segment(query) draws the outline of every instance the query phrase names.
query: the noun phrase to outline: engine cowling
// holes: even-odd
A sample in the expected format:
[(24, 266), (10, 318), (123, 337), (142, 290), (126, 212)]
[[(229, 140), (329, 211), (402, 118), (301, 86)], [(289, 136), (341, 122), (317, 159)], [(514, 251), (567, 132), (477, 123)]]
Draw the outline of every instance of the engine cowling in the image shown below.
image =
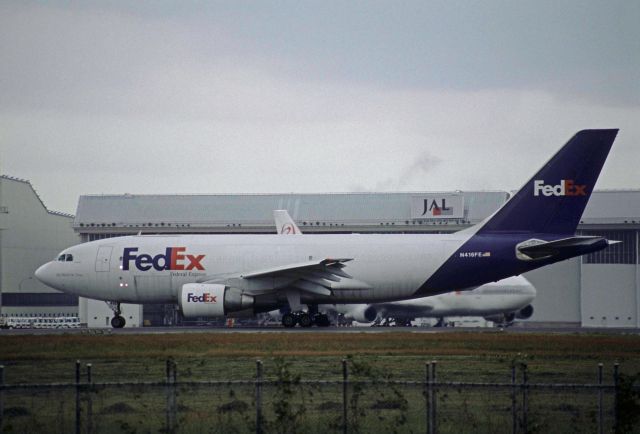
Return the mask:
[(534, 313), (534, 309), (532, 305), (528, 305), (518, 311), (517, 310), (515, 317), (518, 319), (526, 319), (530, 318), (533, 314)]
[(219, 284), (204, 284), (190, 283), (182, 286), (181, 293), (179, 299), (179, 306), (182, 312), (185, 317), (224, 317), (234, 312), (238, 312), (253, 308), (254, 302), (253, 296), (247, 295), (241, 290), (223, 285)]
[(485, 320), (495, 322), (493, 323), (502, 324), (509, 324), (513, 322), (515, 320), (516, 314), (512, 312), (513, 313), (501, 314), (493, 315), (484, 317)]
[(377, 309), (372, 305), (357, 305), (348, 312), (345, 316), (354, 320), (360, 323), (367, 323), (371, 322), (375, 320), (377, 316)]

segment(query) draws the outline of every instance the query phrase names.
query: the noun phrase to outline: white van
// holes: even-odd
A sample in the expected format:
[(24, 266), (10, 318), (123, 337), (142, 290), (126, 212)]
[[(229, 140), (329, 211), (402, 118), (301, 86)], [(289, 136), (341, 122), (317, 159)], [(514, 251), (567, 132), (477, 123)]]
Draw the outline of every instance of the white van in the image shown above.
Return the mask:
[(10, 329), (18, 329), (31, 328), (33, 325), (33, 320), (29, 318), (13, 317), (9, 317), (6, 321), (6, 327)]
[(56, 327), (61, 328), (79, 328), (80, 326), (80, 321), (78, 317), (59, 317), (55, 319), (56, 321)]

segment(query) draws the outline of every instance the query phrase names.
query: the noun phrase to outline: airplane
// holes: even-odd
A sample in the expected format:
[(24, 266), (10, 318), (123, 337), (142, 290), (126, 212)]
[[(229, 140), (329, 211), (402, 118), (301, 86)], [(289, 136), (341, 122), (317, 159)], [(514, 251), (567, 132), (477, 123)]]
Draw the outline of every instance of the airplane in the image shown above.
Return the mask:
[(418, 298), (459, 290), (467, 290), (564, 260), (606, 248), (611, 241), (599, 236), (576, 236), (575, 231), (617, 133), (617, 129), (580, 130), (496, 212), (477, 225), (452, 234), (333, 234), (292, 236), (239, 234), (227, 235), (147, 235), (110, 238), (80, 244), (66, 249), (55, 259), (38, 268), (34, 276), (43, 283), (66, 293), (107, 301), (114, 313), (111, 323), (115, 329), (126, 325), (120, 311), (120, 303), (177, 303), (185, 317), (251, 316), (288, 305), (291, 311), (281, 319), (284, 327), (307, 326), (314, 320), (301, 305), (377, 303)]
[[(444, 323), (443, 318), (449, 316), (479, 316), (495, 323), (507, 325), (512, 324), (515, 319), (529, 319), (533, 314), (534, 310), (531, 304), (536, 295), (536, 289), (527, 279), (521, 276), (514, 276), (495, 282), (488, 283), (469, 291), (456, 291), (429, 297), (384, 303), (368, 304), (320, 305), (320, 310), (337, 312), (350, 321), (354, 320), (360, 323), (369, 323), (392, 318), (405, 324), (416, 318), (439, 318), (439, 324)], [(303, 233), (290, 216), (287, 210), (273, 210), (277, 233), (281, 235), (300, 235)], [(318, 318), (317, 323), (321, 324), (323, 319)]]
[(337, 312), (343, 314), (345, 319), (364, 323), (379, 322), (386, 319), (392, 318), (406, 325), (416, 318), (438, 318), (438, 325), (444, 324), (443, 318), (451, 316), (482, 317), (488, 321), (503, 325), (510, 325), (517, 319), (529, 319), (533, 314), (534, 310), (531, 304), (536, 295), (536, 289), (527, 279), (521, 276), (514, 276), (495, 282), (488, 283), (469, 291), (456, 291), (418, 299), (372, 304), (344, 305), (337, 305), (332, 308)]

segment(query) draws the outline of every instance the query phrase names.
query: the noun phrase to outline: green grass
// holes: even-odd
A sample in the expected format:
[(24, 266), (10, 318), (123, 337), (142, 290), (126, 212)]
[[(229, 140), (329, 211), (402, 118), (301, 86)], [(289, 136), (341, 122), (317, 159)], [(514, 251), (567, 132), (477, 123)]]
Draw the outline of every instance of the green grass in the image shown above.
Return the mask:
[(177, 362), (179, 378), (191, 380), (227, 380), (251, 379), (255, 374), (255, 359), (262, 359), (265, 364), (265, 375), (272, 376), (273, 359), (281, 357), (291, 362), (293, 371), (309, 379), (339, 379), (341, 375), (340, 359), (349, 356), (356, 357), (374, 365), (396, 379), (423, 380), (426, 361), (437, 360), (440, 364), (438, 372), (442, 381), (503, 381), (509, 378), (509, 367), (513, 361), (527, 361), (532, 382), (588, 382), (594, 380), (598, 362), (605, 364), (605, 374), (610, 374), (614, 362), (620, 362), (622, 371), (632, 374), (640, 371), (640, 336), (634, 335), (494, 333), (457, 332), (453, 333), (268, 333), (214, 333), (87, 336), (77, 335), (29, 336), (0, 336), (0, 363), (4, 364), (7, 384), (74, 381), (75, 360), (93, 364), (94, 381), (159, 381), (164, 379), (165, 360), (171, 358)]
[[(426, 362), (437, 360), (439, 381), (509, 382), (511, 363), (527, 363), (530, 383), (595, 383), (598, 362), (605, 365), (605, 383), (611, 383), (612, 364), (618, 361), (622, 373), (632, 375), (640, 372), (640, 337), (631, 335), (458, 332), (452, 333), (207, 333), (143, 335), (108, 335), (0, 336), (0, 364), (4, 364), (6, 384), (74, 382), (76, 359), (81, 360), (84, 380), (86, 363), (93, 363), (93, 382), (164, 381), (166, 359), (177, 362), (178, 381), (225, 380), (254, 380), (257, 359), (263, 360), (265, 377), (271, 379), (340, 380), (342, 375), (341, 359), (347, 357), (351, 380), (386, 379), (424, 381)], [(81, 395), (82, 430), (96, 432), (156, 432), (166, 430), (167, 390), (165, 386), (129, 386), (85, 388)], [(255, 387), (250, 385), (179, 386), (175, 388), (177, 432), (255, 432)], [(341, 432), (342, 385), (297, 386), (289, 390), (279, 385), (264, 385), (264, 415), (268, 432)], [(422, 386), (373, 385), (362, 388), (352, 384), (349, 390), (350, 432), (425, 432), (425, 400)], [(439, 432), (505, 432), (511, 429), (511, 399), (509, 389), (478, 390), (451, 388), (441, 390), (437, 395)], [(1, 432), (71, 432), (75, 427), (75, 389), (4, 390), (5, 416)], [(596, 392), (552, 391), (531, 391), (530, 396), (529, 428), (534, 432), (596, 432)], [(612, 428), (612, 394), (605, 395), (605, 428)]]

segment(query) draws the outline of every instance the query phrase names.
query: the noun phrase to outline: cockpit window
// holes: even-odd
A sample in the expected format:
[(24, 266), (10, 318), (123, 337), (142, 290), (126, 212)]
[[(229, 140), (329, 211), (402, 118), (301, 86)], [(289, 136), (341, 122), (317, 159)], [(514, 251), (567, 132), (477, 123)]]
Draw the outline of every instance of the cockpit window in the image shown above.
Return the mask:
[(66, 257), (66, 261), (68, 262), (72, 262), (73, 260), (73, 255), (69, 254), (67, 254)]
[(65, 256), (66, 256), (65, 254), (61, 254), (58, 258), (57, 260), (60, 261), (65, 261)]

